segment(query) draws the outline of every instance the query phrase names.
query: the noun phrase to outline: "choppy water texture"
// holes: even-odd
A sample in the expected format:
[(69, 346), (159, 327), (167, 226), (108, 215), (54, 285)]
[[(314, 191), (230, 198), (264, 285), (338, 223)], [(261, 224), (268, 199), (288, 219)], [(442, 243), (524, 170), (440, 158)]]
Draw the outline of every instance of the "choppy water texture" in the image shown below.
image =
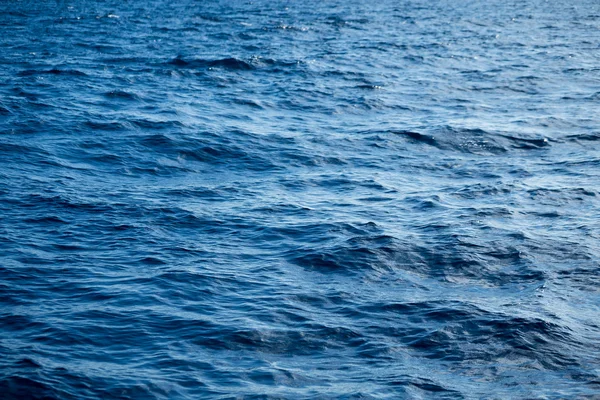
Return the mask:
[(4, 399), (112, 399), (283, 398), (290, 399), (429, 398), (434, 399), (521, 398), (600, 398), (600, 193), (600, 5), (596, 0), (551, 1), (193, 1), (189, 0), (15, 1), (0, 2), (0, 397)]

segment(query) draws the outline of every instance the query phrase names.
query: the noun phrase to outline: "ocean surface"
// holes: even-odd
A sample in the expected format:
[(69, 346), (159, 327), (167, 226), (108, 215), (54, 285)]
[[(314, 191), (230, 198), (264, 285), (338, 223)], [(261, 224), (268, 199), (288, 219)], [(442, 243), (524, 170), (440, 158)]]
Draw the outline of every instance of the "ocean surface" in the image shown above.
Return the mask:
[(443, 0), (313, 1), (71, 0), (49, 1), (4, 0), (0, 2), (0, 399), (600, 399), (600, 3), (596, 0)]

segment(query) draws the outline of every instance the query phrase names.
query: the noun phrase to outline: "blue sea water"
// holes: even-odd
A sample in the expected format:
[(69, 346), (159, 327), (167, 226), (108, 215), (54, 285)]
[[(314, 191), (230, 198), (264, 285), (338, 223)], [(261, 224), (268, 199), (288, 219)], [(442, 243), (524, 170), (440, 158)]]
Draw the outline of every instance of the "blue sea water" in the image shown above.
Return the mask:
[(600, 398), (600, 4), (595, 0), (501, 0), (301, 1), (83, 0), (37, 1), (0, 1), (0, 399), (433, 399)]

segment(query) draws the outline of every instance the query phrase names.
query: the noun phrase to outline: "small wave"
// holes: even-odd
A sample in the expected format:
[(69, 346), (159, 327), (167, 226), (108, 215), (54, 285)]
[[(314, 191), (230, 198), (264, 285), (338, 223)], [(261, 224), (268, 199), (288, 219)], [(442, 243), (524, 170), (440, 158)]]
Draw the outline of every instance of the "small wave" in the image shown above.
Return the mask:
[(247, 62), (236, 58), (226, 58), (213, 60), (201, 59), (197, 59), (185, 60), (181, 57), (177, 57), (168, 63), (181, 68), (199, 69), (208, 68), (221, 68), (231, 70), (253, 70), (254, 66)]
[(120, 122), (114, 121), (110, 122), (106, 122), (101, 120), (89, 120), (84, 122), (84, 125), (88, 128), (93, 130), (108, 131), (119, 131), (126, 130), (127, 126)]
[(140, 140), (140, 144), (146, 147), (150, 148), (159, 153), (169, 155), (177, 159), (195, 161), (217, 165), (229, 165), (234, 168), (244, 168), (257, 171), (272, 170), (278, 168), (273, 161), (260, 152), (255, 149), (249, 148), (233, 143), (219, 143), (208, 140), (196, 139), (189, 138), (177, 140), (165, 135), (151, 135)]
[(480, 129), (459, 129), (451, 127), (443, 127), (431, 131), (431, 133), (422, 133), (414, 131), (394, 130), (388, 132), (409, 138), (413, 141), (439, 148), (441, 150), (449, 150), (482, 155), (497, 155), (505, 153), (512, 149), (519, 150), (535, 150), (548, 147), (552, 143), (546, 138), (526, 137), (490, 132)]
[(240, 105), (247, 106), (257, 109), (264, 109), (264, 107), (258, 102), (253, 100), (245, 99), (234, 99), (233, 102)]
[(281, 24), (276, 27), (277, 30), (290, 31), (305, 32), (309, 30), (309, 28), (304, 26), (299, 26), (291, 25)]
[(203, 346), (218, 350), (254, 350), (262, 353), (288, 355), (306, 356), (319, 351), (324, 351), (329, 348), (336, 349), (355, 348), (365, 343), (365, 339), (359, 333), (344, 327), (333, 327), (317, 324), (309, 324), (297, 330), (274, 330), (246, 329), (218, 331), (204, 337), (198, 336), (192, 341)]
[(213, 14), (201, 13), (200, 14), (196, 14), (195, 17), (201, 18), (203, 20), (207, 21), (221, 23), (219, 22), (223, 22), (226, 20), (221, 16)]
[(499, 135), (499, 136), (509, 140), (511, 143), (513, 148), (524, 149), (539, 149), (550, 145), (550, 141), (546, 138), (531, 138), (521, 137), (510, 135)]
[(21, 76), (45, 75), (56, 75), (71, 76), (84, 77), (89, 75), (81, 71), (68, 69), (63, 69), (53, 68), (49, 70), (27, 70), (19, 72), (18, 75)]
[(192, 199), (204, 199), (214, 201), (229, 201), (228, 197), (238, 191), (236, 188), (216, 188), (194, 187), (190, 187), (188, 188), (166, 189), (162, 192), (168, 197), (176, 196), (178, 197)]
[(405, 136), (409, 138), (418, 142), (424, 143), (429, 145), (436, 146), (438, 143), (435, 138), (435, 137), (428, 135), (412, 131), (389, 131), (392, 133), (396, 135), (400, 135)]
[(148, 63), (148, 59), (143, 57), (125, 56), (121, 57), (115, 57), (103, 58), (99, 60), (101, 63), (108, 64), (131, 64), (136, 65), (140, 64), (144, 65), (144, 64)]
[(397, 252), (398, 246), (395, 239), (389, 236), (379, 235), (378, 236), (356, 237), (349, 239), (342, 244), (316, 251), (298, 251), (296, 255), (290, 259), (294, 263), (308, 269), (324, 273), (332, 272), (349, 274), (364, 273), (371, 271), (378, 271), (388, 269), (392, 267), (391, 262)]
[(19, 155), (23, 156), (28, 155), (40, 155), (46, 157), (50, 155), (50, 153), (42, 148), (37, 146), (31, 146), (21, 145), (13, 143), (7, 142), (0, 142), (0, 153), (8, 154), (13, 155)]
[(132, 93), (121, 90), (114, 90), (104, 93), (104, 95), (108, 98), (114, 99), (131, 100), (138, 100), (141, 98), (136, 94)]
[(383, 88), (384, 87), (380, 85), (368, 84), (360, 84), (362, 85), (358, 85), (355, 87), (359, 89), (374, 90), (382, 90)]
[(108, 204), (100, 202), (92, 202), (81, 200), (74, 196), (62, 195), (51, 196), (39, 194), (30, 194), (22, 200), (23, 204), (28, 207), (45, 207), (49, 210), (55, 209), (56, 210), (78, 210), (94, 212), (107, 212), (112, 210), (112, 207)]
[(69, 222), (57, 216), (43, 216), (45, 217), (28, 218), (23, 221), (27, 223), (40, 224), (68, 224)]
[(508, 195), (514, 188), (509, 185), (489, 185), (478, 183), (474, 185), (468, 185), (461, 188), (453, 192), (452, 195), (461, 197), (467, 199), (471, 199), (484, 198), (490, 196)]
[(566, 137), (566, 140), (576, 142), (593, 142), (600, 141), (600, 132), (594, 132), (590, 133), (580, 134), (574, 135), (570, 135)]
[(169, 62), (168, 65), (172, 65), (186, 69), (203, 69), (218, 68), (235, 71), (264, 69), (274, 73), (290, 71), (298, 71), (298, 67), (305, 65), (302, 61), (297, 61), (279, 60), (257, 56), (253, 56), (246, 60), (235, 58), (228, 58), (209, 60), (211, 59), (185, 59), (179, 56)]
[(11, 115), (12, 113), (9, 108), (6, 107), (0, 104), (0, 116), (4, 116)]

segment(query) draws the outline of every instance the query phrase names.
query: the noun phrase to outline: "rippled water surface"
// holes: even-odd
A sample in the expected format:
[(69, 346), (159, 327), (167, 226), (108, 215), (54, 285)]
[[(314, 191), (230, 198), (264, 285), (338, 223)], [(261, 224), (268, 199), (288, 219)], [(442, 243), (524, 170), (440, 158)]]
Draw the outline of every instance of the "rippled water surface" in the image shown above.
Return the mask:
[(212, 398), (357, 399), (598, 398), (600, 394), (600, 5), (596, 0), (466, 1), (281, 1), (104, 0), (16, 1), (0, 2), (0, 397), (8, 399), (184, 399)]

